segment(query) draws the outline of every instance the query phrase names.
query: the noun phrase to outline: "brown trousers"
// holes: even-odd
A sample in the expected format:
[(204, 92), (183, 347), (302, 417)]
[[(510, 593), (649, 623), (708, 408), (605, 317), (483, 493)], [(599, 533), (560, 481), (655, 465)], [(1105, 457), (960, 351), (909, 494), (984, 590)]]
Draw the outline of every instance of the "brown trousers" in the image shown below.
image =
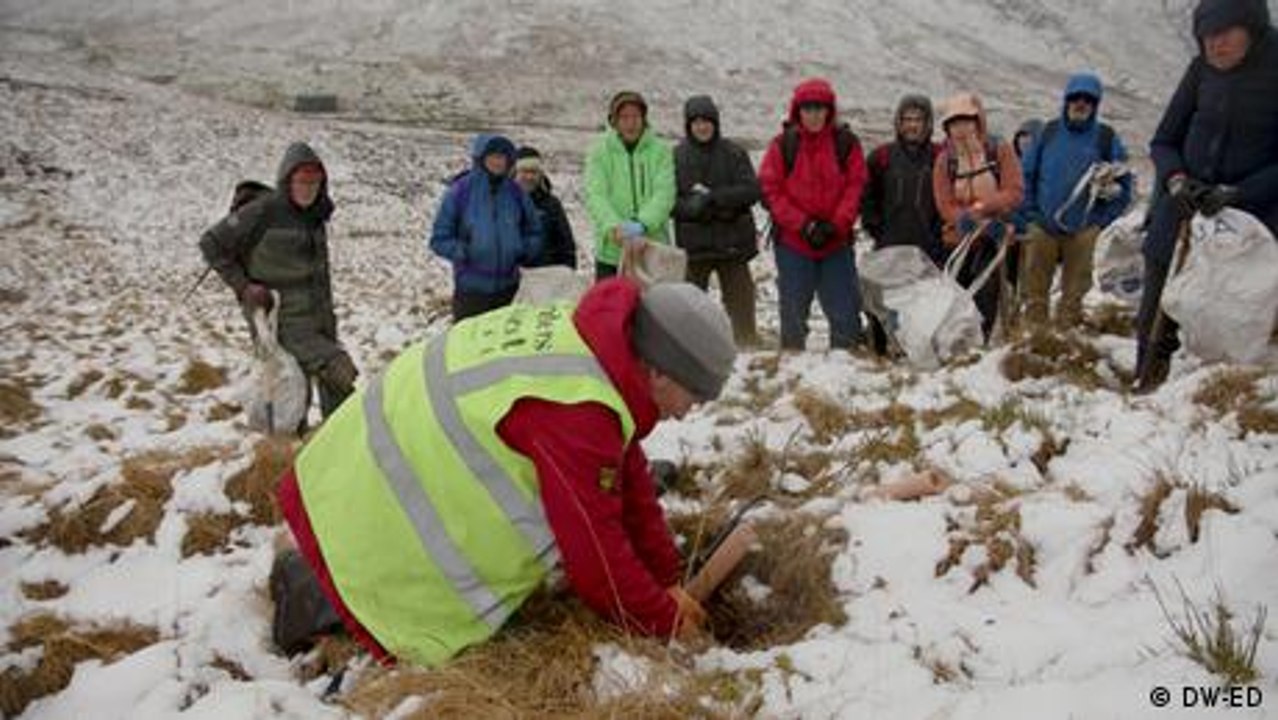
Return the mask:
[(710, 274), (717, 273), (724, 306), (731, 320), (735, 342), (739, 347), (754, 346), (758, 344), (756, 324), (756, 287), (747, 261), (737, 260), (702, 260), (688, 262), (687, 281), (704, 290), (708, 289)]
[(1062, 266), (1062, 293), (1055, 315), (1057, 325), (1065, 329), (1080, 324), (1083, 319), (1082, 299), (1092, 287), (1093, 259), (1099, 228), (1089, 227), (1070, 235), (1051, 235), (1037, 225), (1031, 225), (1022, 241), (1020, 289), (1024, 302), (1024, 319), (1030, 327), (1047, 325), (1050, 305), (1049, 294), (1058, 263)]

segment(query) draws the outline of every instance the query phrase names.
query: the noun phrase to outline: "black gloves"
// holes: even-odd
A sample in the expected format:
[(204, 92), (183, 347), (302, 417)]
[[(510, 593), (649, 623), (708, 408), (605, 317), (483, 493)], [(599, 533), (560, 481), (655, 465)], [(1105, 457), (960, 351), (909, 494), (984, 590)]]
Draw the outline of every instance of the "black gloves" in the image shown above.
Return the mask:
[(827, 244), (835, 239), (837, 231), (834, 225), (827, 220), (813, 219), (805, 223), (800, 233), (803, 240), (814, 249), (819, 250)]
[(1239, 201), (1239, 192), (1236, 187), (1228, 185), (1214, 185), (1204, 192), (1198, 202), (1198, 208), (1201, 213), (1209, 217), (1214, 216), (1226, 207), (1234, 205)]
[(1188, 175), (1177, 175), (1166, 181), (1169, 194), (1177, 203), (1183, 214), (1191, 215), (1198, 210), (1201, 199), (1212, 187)]
[(711, 204), (711, 199), (709, 191), (701, 192), (694, 191), (687, 196), (684, 202), (684, 207), (689, 217), (698, 221), (707, 219)]
[(1185, 175), (1179, 175), (1170, 179), (1167, 184), (1170, 195), (1178, 204), (1183, 213), (1187, 215), (1197, 212), (1209, 217), (1217, 214), (1226, 207), (1234, 205), (1238, 202), (1240, 193), (1235, 186), (1222, 184), (1211, 185)]

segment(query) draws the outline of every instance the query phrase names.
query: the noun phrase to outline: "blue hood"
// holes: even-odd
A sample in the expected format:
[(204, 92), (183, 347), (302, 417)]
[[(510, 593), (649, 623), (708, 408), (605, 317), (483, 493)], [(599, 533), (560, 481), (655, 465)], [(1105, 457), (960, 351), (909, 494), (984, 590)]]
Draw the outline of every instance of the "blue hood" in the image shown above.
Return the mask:
[(1103, 87), (1100, 79), (1096, 74), (1084, 72), (1071, 76), (1067, 83), (1062, 97), (1061, 118), (1062, 122), (1068, 126), (1074, 127), (1068, 120), (1067, 107), (1067, 99), (1071, 96), (1077, 94), (1083, 94), (1094, 98), (1096, 107), (1089, 121), (1083, 124), (1082, 128), (1089, 128), (1096, 124), (1103, 95)]
[(514, 143), (504, 136), (495, 134), (482, 133), (475, 136), (471, 144), (470, 150), (471, 157), (477, 167), (481, 166), (484, 157), (493, 153), (500, 153), (506, 156), (512, 168), (515, 160), (516, 150)]

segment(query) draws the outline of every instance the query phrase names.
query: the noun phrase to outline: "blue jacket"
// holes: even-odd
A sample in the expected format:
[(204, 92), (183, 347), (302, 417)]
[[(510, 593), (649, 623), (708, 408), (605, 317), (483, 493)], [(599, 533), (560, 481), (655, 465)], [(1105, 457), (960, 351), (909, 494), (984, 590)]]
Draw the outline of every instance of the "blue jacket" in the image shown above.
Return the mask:
[[(1073, 233), (1089, 226), (1104, 228), (1121, 216), (1131, 202), (1132, 178), (1129, 173), (1120, 180), (1121, 194), (1111, 201), (1097, 200), (1088, 216), (1083, 215), (1089, 198), (1085, 190), (1062, 215), (1063, 227), (1054, 218), (1066, 204), (1078, 181), (1094, 163), (1106, 161), (1097, 143), (1101, 131), (1098, 117), (1103, 90), (1099, 78), (1089, 73), (1080, 73), (1070, 77), (1064, 92), (1058, 130), (1052, 134), (1042, 133), (1025, 154), (1022, 162), (1025, 192), (1020, 214), (1026, 223), (1038, 224), (1051, 234), (1060, 235)], [(1075, 94), (1086, 94), (1096, 99), (1096, 109), (1086, 122), (1077, 124), (1068, 121), (1066, 98)], [(1115, 133), (1107, 161), (1122, 162), (1127, 161), (1127, 151)]]
[(519, 283), (519, 267), (530, 264), (540, 254), (543, 242), (541, 224), (536, 210), (527, 194), (510, 177), (493, 177), (483, 166), (483, 156), (495, 152), (506, 154), (513, 166), (515, 148), (509, 140), (500, 136), (479, 135), (472, 145), (473, 167), (452, 181), (436, 214), (429, 242), (431, 250), (452, 263), (455, 291), (491, 294), (508, 290)]
[[(1201, 0), (1194, 13), (1194, 27), (1200, 43), (1207, 31), (1236, 25), (1246, 27), (1253, 42), (1242, 64), (1223, 73), (1208, 66), (1200, 53), (1187, 68), (1151, 141), (1150, 152), (1156, 167), (1160, 195), (1168, 177), (1181, 172), (1206, 183), (1235, 185), (1242, 195), (1237, 207), (1256, 215), (1278, 236), (1278, 90), (1278, 33), (1273, 29), (1265, 0)], [(1159, 202), (1145, 243), (1146, 256), (1163, 263), (1170, 262), (1179, 218)]]

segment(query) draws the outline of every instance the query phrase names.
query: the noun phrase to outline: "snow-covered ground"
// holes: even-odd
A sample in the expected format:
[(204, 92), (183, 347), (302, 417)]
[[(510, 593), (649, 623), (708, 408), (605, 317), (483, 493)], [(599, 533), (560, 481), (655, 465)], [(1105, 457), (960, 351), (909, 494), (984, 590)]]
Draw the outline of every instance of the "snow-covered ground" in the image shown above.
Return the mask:
[[(761, 143), (772, 132), (790, 87), (804, 73), (833, 77), (860, 132), (882, 135), (896, 95), (921, 88), (939, 96), (969, 83), (988, 95), (1003, 128), (1029, 113), (1051, 113), (1064, 75), (1080, 66), (1097, 67), (1115, 87), (1112, 110), (1132, 139), (1146, 138), (1186, 59), (1187, 3), (938, 1), (821, 3), (527, 2), (426, 3), (64, 2), (5, 0), (0, 6), (0, 330), (0, 689), (41, 661), (39, 648), (10, 651), (15, 623), (45, 611), (83, 625), (129, 621), (157, 631), (154, 640), (112, 663), (80, 662), (67, 689), (30, 704), (23, 718), (341, 717), (270, 648), (266, 586), (275, 529), (247, 523), (219, 554), (183, 556), (188, 528), (203, 514), (246, 512), (227, 492), (231, 478), (251, 465), (257, 443), (233, 408), (246, 384), (247, 339), (229, 295), (214, 277), (186, 296), (203, 268), (195, 240), (224, 208), (235, 180), (272, 178), (277, 157), (292, 139), (307, 139), (327, 160), (337, 212), (330, 232), (340, 332), (367, 378), (408, 342), (439, 330), (447, 318), (448, 268), (423, 250), (423, 236), (445, 178), (460, 166), (469, 131), (496, 125), (546, 150), (580, 238), (589, 238), (577, 188), (580, 154), (612, 89), (635, 86), (649, 94), (659, 125), (676, 129), (681, 98), (707, 88), (724, 102), (729, 132)], [(841, 460), (815, 477), (774, 476), (773, 494), (802, 496), (807, 482), (826, 489), (815, 498), (789, 502), (848, 535), (830, 570), (849, 621), (760, 652), (711, 649), (695, 659), (698, 670), (761, 671), (762, 717), (1115, 718), (1197, 716), (1180, 705), (1182, 687), (1213, 685), (1215, 678), (1174, 650), (1154, 589), (1178, 608), (1177, 582), (1204, 607), (1219, 589), (1242, 621), (1278, 597), (1278, 437), (1194, 400), (1220, 368), (1178, 357), (1171, 381), (1156, 395), (1137, 399), (1117, 389), (1134, 359), (1129, 337), (1088, 336), (1100, 354), (1092, 390), (1058, 377), (1010, 382), (1000, 370), (1010, 350), (995, 348), (970, 365), (918, 374), (840, 353), (825, 354), (819, 332), (805, 355), (744, 354), (723, 401), (662, 428), (648, 442), (650, 454), (715, 466), (761, 438), (776, 453), (826, 452)], [(72, 514), (142, 465), (172, 477), (154, 535), (65, 552), (31, 533), (55, 516)], [(915, 504), (858, 500), (862, 485), (906, 474), (911, 464), (941, 468), (957, 480), (951, 491)], [(846, 424), (828, 438), (803, 411), (821, 397), (848, 413), (907, 408), (909, 430)], [(1278, 717), (1278, 634), (1267, 628), (1257, 654), (1262, 707), (1231, 711), (1237, 717)], [(280, 109), (295, 92), (337, 91), (348, 108), (338, 118), (298, 116)], [(859, 463), (856, 453), (885, 432), (910, 435), (918, 446), (905, 460)], [(1234, 512), (1208, 510), (1194, 539), (1186, 518), (1193, 488), (1227, 499)], [(757, 260), (763, 326), (776, 331), (773, 270), (766, 252)], [(1033, 553), (1021, 574), (1014, 559), (974, 589), (997, 542)], [(147, 498), (131, 498), (88, 530), (107, 534), (132, 522)], [(1258, 371), (1252, 409), (1278, 411), (1278, 374)], [(1162, 477), (1169, 485), (1151, 528), (1142, 508)], [(190, 386), (204, 365), (226, 370), (227, 382)], [(633, 659), (601, 651), (601, 674), (633, 666)], [(1171, 710), (1150, 705), (1154, 686), (1173, 689)], [(65, 591), (40, 594), (29, 589), (52, 580)]]

